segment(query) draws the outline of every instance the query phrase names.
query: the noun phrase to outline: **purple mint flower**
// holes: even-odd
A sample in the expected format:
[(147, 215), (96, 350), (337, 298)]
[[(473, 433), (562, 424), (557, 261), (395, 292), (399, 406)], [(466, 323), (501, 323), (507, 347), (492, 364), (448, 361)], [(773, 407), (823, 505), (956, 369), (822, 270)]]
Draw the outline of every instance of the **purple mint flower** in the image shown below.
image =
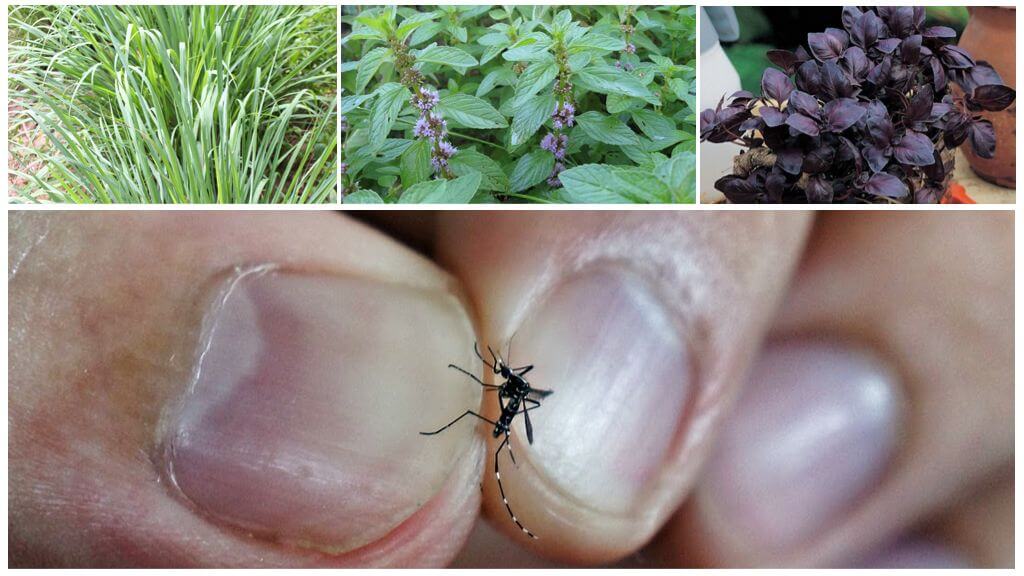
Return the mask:
[(447, 124), (445, 120), (439, 116), (431, 112), (427, 112), (418, 119), (414, 127), (414, 135), (418, 138), (433, 140), (445, 137)]
[(541, 148), (550, 152), (555, 153), (557, 148), (556, 140), (554, 134), (550, 133), (545, 135), (540, 144)]
[(349, 126), (347, 121), (347, 117), (345, 115), (341, 115), (340, 118), (340, 132), (345, 134), (348, 130)]
[(556, 162), (553, 170), (551, 174), (547, 180), (548, 185), (554, 188), (561, 187), (562, 184), (558, 176), (565, 168), (564, 164), (560, 162)]
[(414, 128), (414, 136), (418, 138), (427, 139), (431, 139), (434, 137), (434, 133), (427, 118), (428, 117), (421, 116), (417, 121)]
[(413, 105), (423, 112), (428, 112), (431, 110), (438, 104), (439, 100), (438, 92), (427, 86), (421, 86), (413, 96), (411, 101)]
[(446, 141), (441, 141), (438, 146), (438, 153), (446, 158), (450, 158), (457, 152), (457, 148), (453, 146), (453, 145)]
[(575, 107), (570, 103), (564, 102), (557, 105), (555, 110), (552, 115), (552, 124), (557, 131), (567, 127), (572, 127), (574, 124), (574, 119)]
[(347, 171), (348, 167), (348, 163), (342, 162), (340, 164), (340, 173), (341, 175), (345, 175)]
[(627, 43), (625, 47), (624, 51), (629, 54), (635, 54), (636, 50), (635, 44), (631, 43)]
[(458, 149), (447, 141), (441, 140), (438, 144), (432, 151), (431, 163), (436, 173), (440, 172), (448, 167), (448, 160), (457, 153)]

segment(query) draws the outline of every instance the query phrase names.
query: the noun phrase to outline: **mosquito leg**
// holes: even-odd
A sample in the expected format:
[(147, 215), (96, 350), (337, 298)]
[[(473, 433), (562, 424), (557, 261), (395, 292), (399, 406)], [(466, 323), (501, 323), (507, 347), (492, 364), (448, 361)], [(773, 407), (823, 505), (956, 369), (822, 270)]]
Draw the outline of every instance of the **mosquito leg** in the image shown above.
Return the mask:
[(497, 423), (484, 417), (478, 413), (468, 410), (467, 411), (443, 427), (433, 432), (420, 432), (421, 435), (435, 435), (445, 430), (453, 425), (463, 418), (470, 415), (474, 416), (492, 425), (497, 425)]
[(449, 363), (448, 367), (455, 369), (459, 371), (468, 376), (483, 387), (490, 389), (500, 389), (502, 386), (486, 384), (476, 376), (462, 368)]
[(509, 438), (506, 434), (505, 440), (498, 446), (494, 456), (494, 471), (496, 479), (502, 499), (511, 518), (516, 525), (526, 534), (534, 540), (538, 537), (528, 530), (518, 519), (513, 512), (504, 490), (500, 474), (499, 463), (499, 458), (502, 448), (508, 446)]
[(535, 367), (532, 365), (516, 368), (511, 369), (515, 372), (520, 376), (524, 375), (531, 371)]
[(495, 373), (499, 373), (495, 365), (487, 362), (487, 361), (482, 355), (478, 346), (478, 343), (474, 342), (474, 349), (475, 353), (482, 363), (490, 369)]

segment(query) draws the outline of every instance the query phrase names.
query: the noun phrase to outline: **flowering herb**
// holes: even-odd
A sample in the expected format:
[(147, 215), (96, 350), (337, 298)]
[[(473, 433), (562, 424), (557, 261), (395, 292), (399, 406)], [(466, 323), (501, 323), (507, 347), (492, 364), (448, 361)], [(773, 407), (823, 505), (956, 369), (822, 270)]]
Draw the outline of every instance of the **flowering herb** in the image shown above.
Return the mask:
[[(342, 138), (342, 156), (347, 165), (341, 187), (346, 202), (693, 202), (695, 183), (696, 114), (694, 80), (696, 13), (692, 6), (627, 7), (605, 6), (416, 6), (378, 7), (342, 6), (341, 109), (349, 128)], [(615, 68), (619, 61), (631, 64), (626, 68)]]
[(930, 203), (942, 201), (953, 170), (953, 149), (968, 140), (979, 157), (992, 158), (996, 144), (993, 126), (978, 113), (1006, 109), (1016, 96), (988, 63), (975, 61), (966, 51), (952, 43), (956, 31), (943, 26), (924, 26), (925, 10), (921, 7), (880, 7), (863, 10), (851, 6), (842, 10), (843, 29), (832, 28), (808, 35), (807, 49), (769, 51), (767, 56), (778, 68), (765, 69), (759, 97), (743, 90), (701, 113), (700, 140), (714, 143), (735, 142), (749, 149), (735, 159), (733, 173), (718, 180), (715, 185), (731, 202), (897, 202)]

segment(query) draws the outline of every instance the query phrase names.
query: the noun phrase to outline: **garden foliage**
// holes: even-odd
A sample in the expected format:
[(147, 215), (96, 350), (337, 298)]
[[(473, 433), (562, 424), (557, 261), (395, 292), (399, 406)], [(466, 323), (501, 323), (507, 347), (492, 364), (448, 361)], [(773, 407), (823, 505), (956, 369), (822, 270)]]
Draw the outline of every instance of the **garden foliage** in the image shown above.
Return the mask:
[(410, 7), (342, 8), (341, 188), (347, 202), (489, 202), (507, 200), (546, 202), (692, 202), (694, 197), (695, 94), (694, 71), (695, 12), (693, 7), (537, 6), (440, 6), (427, 10)]
[(767, 56), (777, 67), (764, 70), (760, 98), (744, 90), (701, 114), (701, 140), (720, 143), (734, 141), (750, 150), (736, 159), (734, 174), (719, 179), (715, 186), (732, 202), (939, 202), (943, 197), (952, 172), (952, 150), (967, 140), (980, 157), (991, 158), (996, 144), (992, 123), (978, 115), (981, 110), (1004, 110), (1015, 100), (1015, 94), (985, 62), (976, 62), (966, 51), (952, 43), (957, 33), (946, 26), (924, 26), (925, 10), (920, 7), (881, 7), (862, 10), (851, 7), (842, 10), (843, 29), (832, 28), (808, 35), (808, 49), (770, 51)]
[(47, 138), (44, 146), (18, 152), (42, 157), (41, 170), (16, 176), (29, 184), (18, 190), (23, 198), (78, 202), (323, 202), (335, 195), (337, 138), (336, 9), (328, 6), (135, 6), (19, 6), (10, 10), (9, 74), (12, 100), (26, 109), (12, 118), (12, 124), (41, 131)]

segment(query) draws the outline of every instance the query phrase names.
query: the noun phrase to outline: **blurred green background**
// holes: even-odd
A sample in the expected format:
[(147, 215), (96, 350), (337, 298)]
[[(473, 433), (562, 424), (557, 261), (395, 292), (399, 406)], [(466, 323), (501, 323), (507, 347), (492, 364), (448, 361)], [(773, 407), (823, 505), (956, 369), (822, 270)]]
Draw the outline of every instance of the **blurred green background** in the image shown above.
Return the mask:
[[(741, 6), (735, 8), (740, 27), (740, 37), (737, 42), (724, 45), (725, 50), (740, 75), (744, 89), (759, 93), (761, 77), (765, 68), (772, 65), (765, 56), (766, 51), (774, 48), (795, 49), (800, 42), (806, 46), (807, 33), (820, 32), (829, 27), (842, 28), (841, 18), (842, 8), (837, 6), (812, 8), (806, 7), (778, 7), (766, 8)], [(927, 16), (929, 25), (944, 25), (954, 28), (960, 34), (967, 23), (968, 13), (966, 7), (927, 7)]]

